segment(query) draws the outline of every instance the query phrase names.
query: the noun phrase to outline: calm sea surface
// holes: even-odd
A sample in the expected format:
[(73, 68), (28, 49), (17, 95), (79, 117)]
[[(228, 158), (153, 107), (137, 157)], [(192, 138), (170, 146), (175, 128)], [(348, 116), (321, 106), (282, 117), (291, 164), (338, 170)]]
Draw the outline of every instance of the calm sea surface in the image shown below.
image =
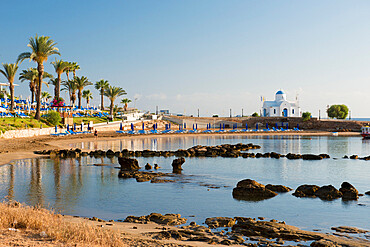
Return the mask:
[[(331, 226), (347, 225), (370, 229), (370, 196), (362, 196), (358, 201), (344, 202), (340, 199), (332, 201), (323, 201), (317, 198), (313, 199), (297, 198), (288, 193), (281, 194), (271, 199), (255, 202), (234, 200), (232, 196), (232, 190), (238, 181), (249, 178), (264, 184), (282, 184), (294, 189), (303, 184), (327, 185), (331, 184), (338, 188), (343, 181), (348, 181), (362, 193), (370, 190), (370, 161), (340, 159), (345, 155), (357, 154), (361, 156), (370, 155), (370, 141), (364, 141), (358, 137), (278, 136), (268, 137), (206, 136), (190, 137), (183, 136), (174, 138), (164, 137), (77, 143), (70, 146), (89, 149), (121, 150), (125, 148), (132, 150), (175, 150), (200, 144), (205, 145), (248, 143), (259, 144), (263, 148), (252, 152), (267, 152), (312, 154), (328, 153), (333, 159), (317, 161), (311, 161), (263, 158), (257, 159), (229, 158), (186, 158), (182, 175), (175, 177), (176, 183), (153, 184), (149, 182), (137, 183), (135, 179), (118, 179), (117, 158), (109, 159), (97, 159), (89, 157), (78, 159), (53, 160), (49, 159), (27, 159), (0, 167), (0, 197), (6, 197), (33, 205), (40, 204), (55, 209), (64, 214), (84, 216), (94, 216), (105, 219), (123, 219), (129, 215), (145, 215), (153, 212), (164, 213), (179, 213), (191, 220), (201, 224), (207, 217), (220, 216), (228, 216), (263, 217), (285, 221), (290, 224), (309, 230), (316, 229), (329, 230)], [(160, 172), (172, 172), (171, 162), (174, 158), (152, 157), (154, 158), (137, 158), (142, 167), (147, 163), (160, 165)], [(93, 165), (102, 163), (109, 165), (100, 167)], [(208, 188), (214, 186), (220, 188)]]

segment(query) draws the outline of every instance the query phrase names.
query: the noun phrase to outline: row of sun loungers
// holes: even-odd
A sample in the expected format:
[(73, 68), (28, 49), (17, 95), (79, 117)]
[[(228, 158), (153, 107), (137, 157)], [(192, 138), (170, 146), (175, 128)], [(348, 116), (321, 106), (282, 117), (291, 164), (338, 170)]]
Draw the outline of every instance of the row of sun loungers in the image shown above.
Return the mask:
[(233, 133), (254, 132), (272, 132), (293, 131), (300, 131), (300, 129), (296, 128), (291, 129), (287, 129), (279, 128), (281, 129), (273, 128), (271, 129), (238, 129), (224, 130), (226, 129), (213, 130), (209, 129), (201, 131), (202, 130), (185, 130), (187, 129), (175, 130), (167, 129), (162, 131), (152, 130), (147, 131), (145, 130), (139, 130), (137, 131), (133, 130), (125, 131), (120, 130), (116, 131), (116, 133), (125, 134), (148, 134), (159, 133), (163, 134), (170, 133)]
[(64, 132), (59, 133), (55, 133), (49, 134), (52, 136), (63, 136), (70, 135), (83, 134), (87, 134), (92, 132), (90, 131), (74, 131), (70, 129), (71, 130), (67, 130)]

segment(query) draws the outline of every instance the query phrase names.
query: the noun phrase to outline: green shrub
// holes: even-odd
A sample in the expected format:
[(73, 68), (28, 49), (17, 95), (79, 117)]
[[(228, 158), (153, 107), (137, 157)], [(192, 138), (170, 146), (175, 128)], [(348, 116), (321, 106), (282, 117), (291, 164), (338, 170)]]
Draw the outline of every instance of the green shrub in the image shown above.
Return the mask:
[(256, 112), (255, 111), (252, 115), (252, 117), (259, 117), (259, 114)]
[(309, 112), (304, 112), (303, 114), (302, 112), (302, 117), (303, 121), (306, 121), (310, 119), (311, 117), (311, 113)]
[(55, 111), (51, 111), (45, 116), (45, 120), (49, 123), (54, 126), (54, 125), (58, 125), (61, 121), (61, 117), (59, 113)]
[(347, 106), (343, 104), (341, 105), (335, 105), (329, 106), (331, 107), (327, 109), (328, 116), (331, 118), (344, 119), (347, 117), (349, 111)]

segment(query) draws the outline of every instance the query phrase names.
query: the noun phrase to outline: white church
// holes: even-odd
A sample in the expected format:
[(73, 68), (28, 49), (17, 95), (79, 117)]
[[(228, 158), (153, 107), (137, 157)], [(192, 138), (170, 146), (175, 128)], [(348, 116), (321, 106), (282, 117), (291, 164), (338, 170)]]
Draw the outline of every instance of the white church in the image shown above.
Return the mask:
[(298, 100), (294, 101), (287, 101), (286, 96), (286, 94), (281, 90), (279, 90), (275, 95), (275, 100), (273, 101), (264, 101), (263, 103), (262, 112), (262, 116), (267, 117), (301, 117), (302, 115), (301, 109), (300, 109)]

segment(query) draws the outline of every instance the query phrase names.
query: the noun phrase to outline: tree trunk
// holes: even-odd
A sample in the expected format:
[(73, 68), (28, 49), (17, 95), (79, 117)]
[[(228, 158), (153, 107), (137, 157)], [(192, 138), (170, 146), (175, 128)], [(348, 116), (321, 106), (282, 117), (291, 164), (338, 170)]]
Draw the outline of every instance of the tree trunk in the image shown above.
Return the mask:
[(78, 93), (78, 108), (81, 109), (82, 94), (81, 90), (79, 90)]
[(76, 96), (75, 92), (72, 92), (71, 101), (72, 101), (72, 105), (74, 108), (75, 104)]
[(37, 102), (36, 109), (35, 119), (40, 120), (40, 116), (41, 100), (41, 90), (42, 82), (44, 71), (44, 65), (42, 63), (38, 63), (38, 68), (37, 66), (38, 72), (38, 83), (39, 85), (37, 86), (36, 99)]
[(104, 97), (104, 90), (102, 87), (101, 92), (101, 109), (103, 112), (104, 108), (104, 103), (103, 105)]
[(124, 108), (125, 113), (127, 110), (127, 103), (125, 103)]
[(113, 118), (113, 114), (114, 102), (115, 101), (111, 100), (110, 109), (110, 114)]
[(55, 87), (54, 90), (55, 88), (54, 94), (55, 98), (59, 98), (60, 96), (60, 87), (61, 79), (61, 75), (59, 72), (58, 75)]
[(9, 81), (9, 85), (11, 100), (10, 111), (13, 111), (14, 109), (14, 86), (13, 82)]
[(67, 81), (71, 80), (69, 78), (69, 72), (66, 72), (67, 80)]

